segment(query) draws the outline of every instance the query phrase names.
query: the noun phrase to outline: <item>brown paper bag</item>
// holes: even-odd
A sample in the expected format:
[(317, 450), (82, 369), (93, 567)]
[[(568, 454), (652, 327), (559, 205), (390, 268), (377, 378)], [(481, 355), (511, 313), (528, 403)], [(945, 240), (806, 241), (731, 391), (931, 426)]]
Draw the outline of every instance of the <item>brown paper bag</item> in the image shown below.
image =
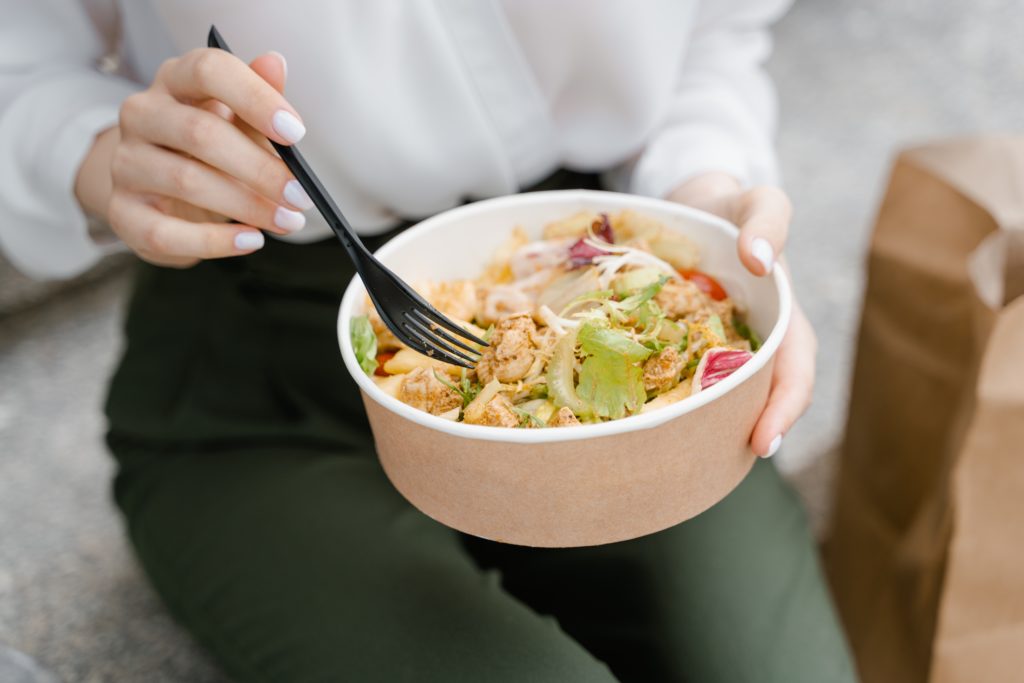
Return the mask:
[(1024, 681), (1024, 523), (1024, 137), (993, 137), (958, 140), (910, 150), (899, 156), (873, 234), (849, 417), (842, 451), (837, 501), (826, 553), (827, 568), (865, 683), (975, 683)]

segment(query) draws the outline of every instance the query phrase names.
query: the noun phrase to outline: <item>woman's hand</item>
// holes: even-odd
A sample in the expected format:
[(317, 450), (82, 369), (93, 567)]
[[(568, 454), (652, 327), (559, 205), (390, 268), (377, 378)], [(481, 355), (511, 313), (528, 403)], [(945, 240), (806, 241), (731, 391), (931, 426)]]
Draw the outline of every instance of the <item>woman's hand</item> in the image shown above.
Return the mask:
[[(743, 191), (735, 179), (723, 173), (708, 173), (689, 180), (671, 193), (670, 199), (720, 216), (741, 227), (738, 245), (739, 257), (747, 269), (759, 276), (767, 275), (783, 250), (791, 217), (791, 205), (785, 194), (776, 187), (759, 187)], [(769, 457), (777, 451), (784, 435), (809, 406), (813, 391), (817, 342), (813, 329), (799, 306), (795, 302), (788, 331), (776, 355), (770, 395), (766, 407), (752, 433), (751, 444), (753, 451), (763, 457)]]
[(79, 170), (75, 188), (80, 204), (89, 212), (106, 218), (115, 234), (143, 259), (161, 266), (188, 267), (201, 260), (251, 253), (264, 245), (262, 229), (282, 235), (302, 228), (306, 220), (301, 212), (312, 207), (311, 201), (266, 141), (268, 137), (281, 144), (294, 144), (306, 133), (297, 112), (282, 96), (287, 71), (283, 57), (273, 52), (260, 57), (248, 65), (223, 50), (198, 49), (162, 64), (151, 87), (126, 99), (121, 108), (119, 125), (99, 135)]

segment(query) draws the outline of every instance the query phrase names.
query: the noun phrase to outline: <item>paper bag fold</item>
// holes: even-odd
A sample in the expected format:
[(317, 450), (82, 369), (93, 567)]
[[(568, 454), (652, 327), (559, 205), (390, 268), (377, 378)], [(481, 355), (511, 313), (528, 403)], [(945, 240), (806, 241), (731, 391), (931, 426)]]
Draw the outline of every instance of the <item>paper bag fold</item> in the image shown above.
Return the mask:
[[(847, 626), (864, 682), (912, 683), (931, 679), (945, 683), (1024, 680), (1016, 676), (1024, 656), (1024, 642), (1005, 648), (1024, 621), (1024, 548), (1013, 548), (1020, 519), (1024, 519), (1024, 483), (1008, 470), (1024, 471), (1024, 394), (1024, 319), (1018, 319), (1022, 278), (1020, 228), (1024, 226), (1024, 139), (1004, 136), (956, 140), (905, 151), (896, 161), (872, 238), (851, 403), (841, 461), (838, 494), (826, 559), (840, 611)], [(995, 479), (1005, 488), (991, 497), (987, 492)], [(984, 650), (987, 662), (969, 662)], [(973, 677), (958, 677), (957, 671), (974, 671)]]

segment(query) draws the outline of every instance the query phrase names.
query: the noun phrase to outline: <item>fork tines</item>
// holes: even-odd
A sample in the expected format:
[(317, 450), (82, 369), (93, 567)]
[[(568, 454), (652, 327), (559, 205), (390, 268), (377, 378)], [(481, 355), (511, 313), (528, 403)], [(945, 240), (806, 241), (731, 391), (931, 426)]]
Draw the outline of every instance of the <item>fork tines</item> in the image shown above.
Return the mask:
[(485, 347), (488, 343), (461, 327), (424, 302), (417, 307), (401, 310), (401, 320), (392, 320), (382, 315), (385, 324), (407, 345), (422, 354), (459, 366), (471, 369), (480, 361), (480, 352), (477, 347), (471, 346), (469, 342)]

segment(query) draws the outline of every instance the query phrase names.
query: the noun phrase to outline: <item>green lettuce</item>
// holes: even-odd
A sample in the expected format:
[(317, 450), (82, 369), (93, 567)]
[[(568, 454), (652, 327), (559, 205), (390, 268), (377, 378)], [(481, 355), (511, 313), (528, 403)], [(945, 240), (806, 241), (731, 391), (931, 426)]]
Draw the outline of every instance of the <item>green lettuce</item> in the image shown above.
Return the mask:
[(734, 317), (732, 322), (734, 328), (740, 336), (749, 341), (752, 351), (756, 352), (762, 346), (762, 341), (757, 333), (753, 330), (743, 321), (738, 318)]
[(377, 339), (367, 315), (352, 318), (350, 330), (351, 341), (355, 355), (360, 366), (367, 375), (372, 375), (378, 366), (376, 358), (377, 352)]
[(647, 359), (652, 353), (650, 349), (632, 339), (623, 331), (612, 329), (592, 320), (581, 325), (578, 332), (578, 340), (585, 357), (579, 372), (579, 381), (577, 392), (580, 398), (589, 403), (595, 415), (616, 420), (637, 411), (646, 400), (641, 362)]
[(722, 320), (717, 314), (712, 314), (706, 321), (707, 326), (714, 334), (717, 338), (718, 343), (724, 343), (727, 339)]

